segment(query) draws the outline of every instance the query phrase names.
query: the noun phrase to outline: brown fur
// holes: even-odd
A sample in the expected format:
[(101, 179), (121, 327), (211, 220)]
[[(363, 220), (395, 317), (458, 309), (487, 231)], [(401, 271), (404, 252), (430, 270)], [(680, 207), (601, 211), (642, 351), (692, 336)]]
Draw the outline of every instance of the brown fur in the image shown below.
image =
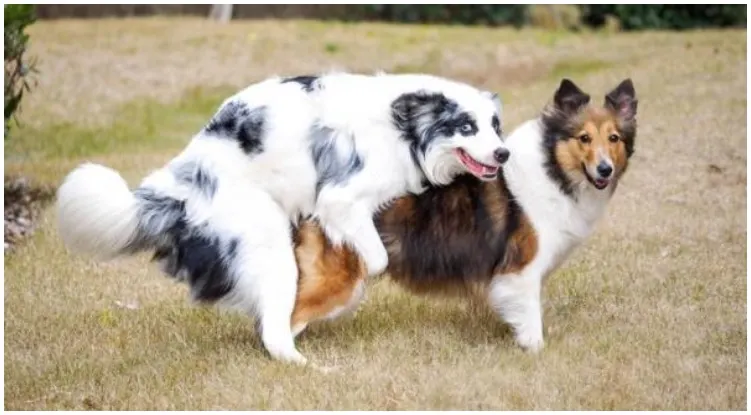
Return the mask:
[[(389, 209), (376, 216), (375, 221), (389, 255), (388, 273), (393, 281), (416, 293), (454, 294), (485, 297), (494, 275), (517, 273), (525, 268), (538, 253), (538, 239), (532, 224), (511, 195), (502, 176), (494, 182), (481, 182), (470, 176), (460, 176), (451, 185), (429, 189), (419, 196), (407, 196), (396, 200)], [(544, 127), (543, 144), (548, 156), (545, 167), (550, 178), (559, 184), (562, 193), (575, 197), (573, 185), (587, 179), (582, 166), (595, 167), (597, 151), (605, 149), (613, 161), (615, 169), (612, 190), (625, 170), (634, 145), (636, 101), (631, 80), (626, 80), (608, 94), (603, 107), (589, 106), (589, 97), (568, 80), (564, 80), (556, 93), (555, 102), (542, 112), (541, 121)], [(358, 283), (366, 278), (365, 266), (353, 251), (345, 247), (332, 247), (317, 224), (307, 221), (297, 231), (296, 252), (300, 274), (298, 300), (292, 319), (294, 327), (301, 327), (348, 303)], [(617, 142), (608, 139), (613, 134), (619, 135)], [(583, 133), (590, 137), (582, 140)]]
[[(613, 161), (615, 169), (614, 174), (616, 180), (623, 173), (627, 165), (626, 145), (621, 138), (622, 134), (618, 126), (619, 120), (616, 113), (605, 108), (587, 105), (569, 126), (571, 136), (557, 142), (555, 152), (557, 162), (574, 182), (587, 180), (582, 167), (586, 166), (594, 170), (599, 161), (596, 156), (598, 152), (604, 150)], [(609, 138), (612, 134), (619, 137), (618, 141), (612, 142)], [(589, 137), (586, 142), (580, 138), (584, 136)]]
[[(546, 168), (551, 179), (557, 182), (562, 192), (572, 197), (575, 186), (591, 179), (585, 169), (594, 171), (598, 162), (596, 154), (604, 149), (610, 156), (614, 165), (613, 183), (610, 187), (611, 193), (617, 186), (618, 180), (626, 170), (628, 158), (633, 154), (636, 131), (636, 113), (638, 101), (631, 81), (626, 79), (605, 96), (605, 101), (603, 107), (597, 107), (590, 104), (590, 97), (569, 80), (563, 80), (555, 94), (553, 102), (544, 109), (540, 119), (544, 127), (543, 144), (547, 152)], [(613, 133), (617, 136), (616, 142), (608, 139)]]
[(352, 251), (345, 247), (335, 247), (328, 241), (320, 227), (313, 221), (309, 220), (303, 222), (296, 231), (295, 244), (295, 253), (300, 274), (295, 308), (292, 315), (292, 328), (302, 327), (311, 321), (320, 319), (336, 308), (345, 306), (351, 297), (357, 282), (365, 276), (366, 272), (363, 262)]
[(529, 220), (525, 214), (522, 216), (521, 223), (517, 231), (513, 233), (508, 244), (506, 253), (506, 257), (502, 264), (494, 270), (494, 274), (503, 274), (518, 273), (528, 265), (534, 258), (537, 253), (538, 247), (538, 242), (536, 233)]
[[(471, 177), (462, 177), (451, 186), (431, 189), (419, 197), (409, 196), (398, 199), (375, 220), (389, 255), (388, 272), (392, 280), (410, 291), (420, 294), (463, 295), (484, 297), (493, 275), (500, 272), (511, 273), (523, 269), (535, 256), (537, 249), (537, 237), (529, 221), (516, 204), (511, 200), (503, 179), (490, 183), (482, 183)], [(336, 308), (346, 305), (358, 282), (367, 278), (364, 266), (353, 251), (346, 247), (332, 247), (315, 222), (305, 221), (297, 231), (296, 252), (300, 274), (298, 298), (292, 321), (293, 328), (302, 327), (312, 321), (321, 319)]]
[(421, 197), (403, 198), (376, 221), (387, 247), (399, 240), (400, 250), (389, 249), (390, 254), (388, 270), (392, 280), (413, 292), (452, 295), (481, 294), (488, 284), (495, 270), (501, 268), (513, 268), (533, 255), (527, 247), (536, 247), (536, 241), (525, 246), (517, 244), (528, 239), (516, 233), (525, 233), (535, 240), (531, 227), (522, 226), (528, 222), (517, 205), (509, 199), (508, 191), (502, 178), (495, 182), (483, 183), (468, 177), (457, 180), (454, 185), (438, 189), (432, 189)]

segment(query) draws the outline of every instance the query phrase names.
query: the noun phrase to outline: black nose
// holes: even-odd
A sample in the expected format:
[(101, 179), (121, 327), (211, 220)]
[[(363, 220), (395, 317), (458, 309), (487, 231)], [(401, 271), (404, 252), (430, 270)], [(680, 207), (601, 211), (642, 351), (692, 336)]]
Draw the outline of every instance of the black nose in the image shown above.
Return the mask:
[(605, 162), (601, 162), (597, 167), (597, 171), (600, 176), (604, 178), (608, 178), (611, 174), (613, 170), (613, 169), (610, 164), (609, 164)]
[(505, 148), (497, 148), (494, 152), (494, 157), (497, 162), (502, 164), (506, 162), (509, 158), (510, 154), (509, 150)]

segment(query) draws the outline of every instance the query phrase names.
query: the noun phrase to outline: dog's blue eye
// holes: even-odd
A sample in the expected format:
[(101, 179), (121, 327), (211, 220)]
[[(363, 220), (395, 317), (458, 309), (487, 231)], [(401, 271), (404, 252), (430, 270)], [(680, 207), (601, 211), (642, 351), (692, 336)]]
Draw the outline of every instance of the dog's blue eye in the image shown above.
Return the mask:
[(461, 132), (466, 133), (471, 133), (473, 130), (473, 128), (471, 124), (470, 123), (466, 123), (461, 126)]

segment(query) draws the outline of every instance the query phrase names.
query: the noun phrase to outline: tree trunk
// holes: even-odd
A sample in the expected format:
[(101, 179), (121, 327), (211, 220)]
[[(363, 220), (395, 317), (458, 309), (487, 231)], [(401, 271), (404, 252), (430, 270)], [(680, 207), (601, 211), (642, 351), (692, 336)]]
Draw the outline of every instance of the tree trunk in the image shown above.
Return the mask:
[(210, 19), (216, 20), (220, 22), (225, 23), (231, 20), (233, 8), (233, 4), (225, 5), (218, 5), (214, 4), (216, 5), (212, 5), (209, 16)]

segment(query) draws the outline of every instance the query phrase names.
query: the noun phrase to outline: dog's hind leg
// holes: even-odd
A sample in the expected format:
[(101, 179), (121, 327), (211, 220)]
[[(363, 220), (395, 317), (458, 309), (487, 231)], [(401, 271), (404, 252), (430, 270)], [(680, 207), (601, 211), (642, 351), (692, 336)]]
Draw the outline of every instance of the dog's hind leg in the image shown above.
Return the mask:
[(307, 364), (307, 359), (296, 350), (290, 322), (297, 291), (298, 271), (293, 249), (293, 243), (289, 219), (283, 210), (267, 193), (257, 189), (240, 188), (240, 186), (231, 187), (232, 191), (221, 196), (231, 199), (223, 202), (221, 211), (217, 212), (217, 217), (226, 218), (220, 225), (230, 233), (238, 237), (234, 248), (235, 252), (232, 268), (234, 283), (230, 300), (234, 306), (256, 316), (257, 326), (262, 343), (273, 359), (300, 364)]
[(293, 363), (304, 364), (308, 361), (297, 351), (290, 322), (295, 303), (298, 273), (293, 250), (289, 226), (286, 222), (285, 226), (275, 231), (276, 235), (267, 239), (262, 255), (254, 254), (248, 267), (252, 267), (255, 275), (253, 286), (257, 298), (255, 310), (259, 324), (259, 329), (262, 342), (272, 358)]
[(294, 363), (304, 364), (308, 361), (297, 351), (294, 342), (294, 335), (290, 324), (292, 312), (294, 308), (297, 285), (297, 271), (290, 240), (290, 245), (274, 253), (279, 261), (274, 269), (268, 269), (259, 286), (257, 311), (261, 330), (261, 338), (265, 347), (273, 358)]

